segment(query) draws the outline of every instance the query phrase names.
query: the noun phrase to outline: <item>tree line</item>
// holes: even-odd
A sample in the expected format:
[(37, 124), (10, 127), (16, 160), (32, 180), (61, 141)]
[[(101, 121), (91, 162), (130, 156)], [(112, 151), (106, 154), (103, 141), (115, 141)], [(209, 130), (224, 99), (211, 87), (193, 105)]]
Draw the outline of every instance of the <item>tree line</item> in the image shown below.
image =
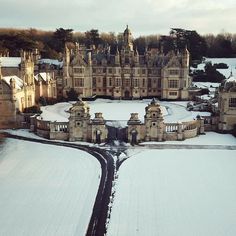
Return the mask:
[[(122, 47), (123, 33), (117, 34), (117, 35), (113, 32), (105, 33), (101, 33), (96, 29), (92, 29), (86, 32), (74, 32), (73, 29), (69, 29), (59, 28), (54, 31), (45, 31), (31, 28), (23, 30), (15, 29), (0, 29), (0, 53), (2, 54), (8, 52), (10, 56), (18, 56), (21, 49), (27, 50), (38, 49), (44, 58), (60, 58), (64, 48), (65, 42), (78, 42), (84, 45), (88, 48), (92, 46), (97, 48), (100, 47), (105, 47), (109, 45), (111, 53), (115, 53), (116, 49)], [(180, 50), (187, 46), (187, 47), (190, 52), (192, 65), (196, 61), (200, 61), (204, 55), (204, 57), (236, 57), (236, 34), (224, 33), (216, 35), (211, 34), (205, 35), (200, 35), (195, 31), (176, 28), (172, 28), (169, 35), (165, 36), (159, 35), (151, 35), (134, 38), (135, 49), (137, 49), (141, 55), (149, 48), (158, 48), (165, 53), (171, 50)]]

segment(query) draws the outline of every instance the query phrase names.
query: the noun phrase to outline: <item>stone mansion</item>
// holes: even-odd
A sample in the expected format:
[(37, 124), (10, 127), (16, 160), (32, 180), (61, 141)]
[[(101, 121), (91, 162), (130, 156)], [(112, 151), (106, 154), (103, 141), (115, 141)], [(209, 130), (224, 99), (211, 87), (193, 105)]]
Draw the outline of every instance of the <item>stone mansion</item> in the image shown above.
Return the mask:
[[(21, 51), (20, 57), (10, 57), (4, 54), (0, 59), (0, 129), (9, 128), (28, 128), (32, 126), (34, 131), (40, 135), (51, 139), (77, 140), (93, 142), (107, 141), (109, 134), (106, 126), (106, 122), (101, 113), (95, 114), (95, 118), (91, 119), (88, 106), (83, 101), (79, 101), (70, 111), (69, 121), (62, 124), (38, 119), (30, 119), (31, 114), (27, 113), (27, 108), (42, 105), (41, 98), (57, 101), (67, 98), (67, 93), (73, 88), (84, 100), (95, 97), (104, 97), (114, 99), (129, 99), (156, 98), (163, 100), (188, 100), (195, 99), (191, 94), (192, 81), (189, 75), (189, 53), (186, 47), (183, 51), (171, 51), (165, 54), (162, 49), (153, 48), (145, 51), (141, 56), (134, 46), (131, 32), (128, 25), (123, 34), (123, 45), (116, 49), (116, 53), (111, 54), (109, 46), (88, 49), (76, 43), (74, 45), (66, 44), (62, 61), (47, 59), (40, 59), (37, 51), (29, 52)], [(129, 142), (175, 140), (180, 140), (195, 136), (206, 131), (230, 132), (236, 128), (236, 80), (232, 72), (230, 77), (223, 81), (218, 90), (215, 98), (217, 106), (213, 107), (209, 102), (208, 106), (213, 112), (213, 116), (200, 118), (196, 121), (180, 124), (164, 124), (162, 117), (159, 110), (159, 105), (154, 101), (146, 108), (145, 123), (141, 123), (136, 113), (132, 114), (126, 128), (126, 138)]]
[(64, 87), (63, 91), (64, 97), (71, 88), (75, 89), (82, 98), (88, 98), (94, 96), (103, 96), (116, 99), (137, 99), (147, 97), (157, 97), (161, 99), (174, 100), (186, 100), (189, 98), (188, 89), (191, 83), (189, 75), (189, 53), (187, 48), (179, 52), (171, 51), (167, 54), (163, 53), (162, 49), (152, 49), (146, 50), (144, 54), (140, 55), (137, 49), (134, 48), (132, 35), (128, 25), (123, 34), (123, 44), (121, 49), (117, 49), (115, 55), (111, 54), (109, 47), (97, 49), (86, 49), (78, 44), (72, 49), (65, 47), (65, 54), (63, 64), (63, 79)]

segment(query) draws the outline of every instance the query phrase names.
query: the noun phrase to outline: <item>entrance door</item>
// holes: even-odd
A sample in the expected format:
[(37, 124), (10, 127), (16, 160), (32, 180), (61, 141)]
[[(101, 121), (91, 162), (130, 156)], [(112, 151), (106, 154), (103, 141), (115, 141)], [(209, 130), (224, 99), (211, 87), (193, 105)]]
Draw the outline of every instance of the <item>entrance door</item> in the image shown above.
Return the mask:
[(138, 134), (136, 130), (132, 130), (131, 133), (131, 145), (134, 145), (138, 143), (137, 140), (137, 134)]
[(126, 99), (129, 99), (130, 97), (130, 92), (126, 90), (124, 94), (124, 98)]
[(100, 144), (101, 142), (101, 131), (100, 130), (96, 130), (96, 143)]

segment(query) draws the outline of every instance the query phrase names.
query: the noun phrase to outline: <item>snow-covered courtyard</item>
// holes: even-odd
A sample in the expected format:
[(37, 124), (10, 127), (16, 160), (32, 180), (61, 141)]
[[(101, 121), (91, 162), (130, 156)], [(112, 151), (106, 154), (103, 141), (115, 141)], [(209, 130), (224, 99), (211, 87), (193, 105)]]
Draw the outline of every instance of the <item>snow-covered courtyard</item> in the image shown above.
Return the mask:
[(29, 142), (18, 140), (6, 139), (4, 143), (0, 143), (0, 235), (18, 236), (33, 235), (46, 235), (50, 236), (55, 235), (85, 235), (92, 211), (100, 180), (101, 170), (99, 162), (89, 154), (75, 149)]
[[(126, 124), (130, 117), (130, 113), (139, 113), (139, 119), (143, 122), (145, 113), (145, 108), (151, 101), (151, 99), (138, 100), (134, 101), (117, 100), (99, 99), (95, 100), (97, 101), (88, 102), (90, 109), (90, 113), (93, 119), (95, 112), (102, 112), (104, 119), (109, 120), (113, 120), (124, 121), (124, 124)], [(199, 114), (206, 115), (210, 115), (210, 113), (203, 113), (199, 112), (187, 111), (186, 108), (187, 102), (181, 102), (183, 101), (175, 102), (167, 102), (161, 101), (160, 103), (165, 122), (172, 122), (189, 121), (194, 119)], [(45, 120), (63, 122), (67, 122), (70, 115), (68, 111), (74, 102), (69, 103), (65, 102), (47, 106), (41, 108), (43, 112), (41, 115), (44, 121)]]

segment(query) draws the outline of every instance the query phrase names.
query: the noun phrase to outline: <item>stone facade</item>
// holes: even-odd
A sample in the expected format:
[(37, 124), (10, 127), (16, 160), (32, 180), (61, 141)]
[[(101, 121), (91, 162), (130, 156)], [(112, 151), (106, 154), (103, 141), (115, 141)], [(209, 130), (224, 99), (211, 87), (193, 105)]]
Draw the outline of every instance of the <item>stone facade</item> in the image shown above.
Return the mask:
[(164, 121), (160, 107), (160, 104), (154, 98), (149, 105), (145, 108), (145, 112), (144, 123), (139, 120), (137, 113), (132, 113), (130, 119), (127, 124), (128, 126), (128, 140), (131, 144), (135, 144), (144, 141), (157, 141), (157, 142), (169, 140), (183, 140), (189, 138), (191, 138), (204, 133), (204, 120), (200, 119), (187, 122), (177, 123), (164, 123)]
[(113, 56), (110, 52), (110, 47), (94, 49), (86, 49), (76, 44), (74, 50), (70, 50), (66, 45), (63, 66), (63, 72), (64, 96), (66, 96), (66, 92), (72, 88), (76, 90), (82, 98), (86, 98), (94, 96), (104, 96), (117, 99), (123, 98), (128, 99), (137, 99), (147, 97), (158, 97), (162, 99), (176, 100), (175, 99), (187, 100), (189, 96), (188, 91), (191, 82), (189, 75), (189, 53), (187, 49), (180, 52), (176, 52), (172, 51), (167, 54), (163, 54), (162, 50), (154, 49), (146, 50), (144, 54), (140, 56), (137, 49), (134, 49), (131, 32), (127, 26), (123, 35), (123, 45), (121, 49), (117, 49)]
[[(0, 122), (0, 128), (6, 128), (19, 127), (22, 120), (19, 118), (18, 114), (24, 112), (24, 109), (34, 106), (38, 102), (40, 97), (43, 97), (51, 99), (56, 99), (57, 97), (56, 81), (51, 73), (40, 73), (34, 76), (35, 70), (35, 62), (37, 63), (38, 58), (33, 52), (29, 52), (21, 51), (21, 57), (0, 57), (0, 115), (1, 113)], [(4, 68), (1, 67), (1, 60), (3, 63)]]
[(229, 78), (222, 82), (221, 86), (219, 88), (218, 102), (219, 116), (219, 121), (218, 128), (220, 131), (225, 132), (230, 131), (234, 129), (236, 125), (236, 81), (231, 72), (231, 76)]
[(107, 139), (107, 129), (105, 125), (105, 121), (102, 115), (102, 113), (95, 113), (95, 118), (91, 119), (90, 113), (89, 111), (89, 107), (86, 102), (79, 100), (78, 102), (74, 104), (72, 108), (70, 109), (69, 126), (69, 141), (85, 141), (97, 143), (105, 142)]
[(21, 78), (14, 76), (8, 76), (4, 77), (1, 72), (1, 65), (0, 68), (0, 105), (1, 103), (0, 110), (1, 115), (0, 124), (0, 128), (15, 127), (17, 126), (17, 113), (22, 112), (25, 108), (33, 106), (35, 103), (35, 94), (34, 71), (34, 64), (33, 59), (31, 53), (23, 52), (22, 50), (21, 54), (20, 73)]
[[(85, 102), (80, 100), (71, 107), (70, 112), (69, 122), (54, 122), (46, 121), (34, 118), (31, 122), (32, 124), (32, 128), (37, 134), (46, 138), (73, 141), (80, 141), (98, 143), (110, 142), (109, 138), (109, 130), (101, 113), (95, 113), (95, 118), (91, 120), (89, 105)], [(130, 118), (127, 123), (125, 140), (132, 144), (132, 145), (147, 141), (155, 141), (159, 142), (169, 140), (183, 140), (189, 138), (191, 138), (204, 133), (204, 120), (199, 118), (199, 119), (187, 122), (177, 123), (164, 123), (159, 103), (154, 98), (149, 105), (145, 108), (146, 112), (144, 122), (143, 124), (138, 117), (138, 113), (132, 113)]]

